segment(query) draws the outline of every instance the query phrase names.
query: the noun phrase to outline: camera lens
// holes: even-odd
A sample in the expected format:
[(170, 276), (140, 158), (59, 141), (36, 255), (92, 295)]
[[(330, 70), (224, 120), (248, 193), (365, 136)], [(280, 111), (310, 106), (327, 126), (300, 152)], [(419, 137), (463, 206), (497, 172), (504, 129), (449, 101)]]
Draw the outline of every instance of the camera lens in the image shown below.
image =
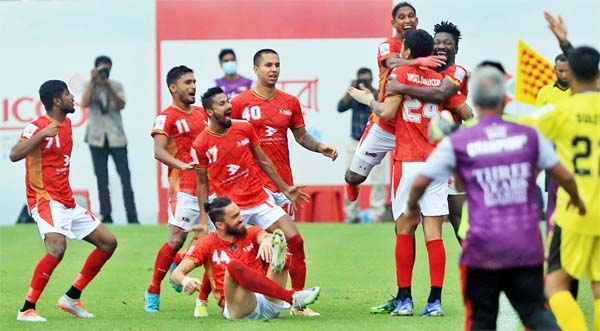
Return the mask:
[(100, 68), (102, 69), (98, 69), (98, 73), (99, 77), (104, 78), (102, 79), (107, 79), (109, 76), (110, 69), (108, 68)]

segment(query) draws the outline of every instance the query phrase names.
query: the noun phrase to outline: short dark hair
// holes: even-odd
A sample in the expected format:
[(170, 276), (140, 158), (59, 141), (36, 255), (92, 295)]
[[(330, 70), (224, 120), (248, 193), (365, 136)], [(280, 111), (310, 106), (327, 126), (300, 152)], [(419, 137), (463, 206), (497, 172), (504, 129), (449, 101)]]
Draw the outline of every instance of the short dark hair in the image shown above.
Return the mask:
[(563, 62), (567, 62), (567, 58), (565, 54), (563, 53), (559, 54), (555, 57), (555, 64), (560, 61)]
[(231, 204), (233, 202), (229, 198), (217, 197), (211, 202), (204, 202), (204, 208), (210, 218), (211, 222), (223, 222), (225, 219), (225, 215), (224, 208)]
[(112, 65), (112, 61), (109, 57), (105, 55), (97, 56), (94, 62), (94, 66), (97, 67), (101, 63), (108, 63), (111, 67)]
[(476, 68), (480, 68), (485, 66), (489, 66), (493, 67), (497, 69), (505, 75), (506, 75), (506, 72), (503, 66), (500, 62), (489, 60), (485, 60), (478, 64)]
[(570, 71), (572, 73), (576, 80), (584, 82), (591, 82), (596, 80), (598, 76), (598, 69), (600, 58), (600, 54), (595, 48), (588, 46), (582, 46), (575, 48), (567, 53), (567, 59)]
[(411, 54), (412, 58), (424, 57), (432, 54), (434, 45), (433, 38), (428, 32), (422, 29), (414, 30), (410, 29), (405, 31), (404, 38), (404, 46), (411, 50)]
[(178, 79), (185, 74), (189, 73), (193, 73), (193, 70), (183, 65), (179, 65), (181, 66), (172, 67), (167, 74), (166, 81), (168, 87), (171, 84), (175, 84)]
[(225, 48), (227, 49), (222, 49), (219, 54), (219, 61), (221, 62), (224, 56), (228, 54), (232, 54), (234, 57), (234, 59), (236, 59), (236, 55), (232, 48)]
[(260, 64), (260, 59), (261, 59), (263, 54), (274, 54), (278, 55), (278, 54), (275, 50), (266, 48), (260, 50), (255, 53), (253, 58), (253, 62), (255, 66), (259, 66)]
[(213, 109), (213, 96), (214, 96), (218, 94), (224, 93), (223, 89), (217, 86), (218, 87), (212, 87), (207, 90), (201, 97), (202, 105), (205, 110), (208, 109)]
[(412, 9), (416, 16), (416, 10), (414, 6), (408, 2), (401, 2), (394, 6), (392, 13), (392, 19), (395, 19), (396, 15), (400, 8), (404, 7), (408, 7)]
[(454, 24), (448, 21), (442, 21), (434, 26), (434, 34), (443, 33), (447, 33), (451, 35), (454, 39), (456, 45), (458, 48), (459, 41), (461, 38), (461, 33), (457, 26)]
[(361, 75), (362, 74), (368, 73), (372, 78), (373, 76), (372, 77), (372, 72), (369, 68), (363, 67), (361, 68), (357, 71), (357, 77)]
[(39, 89), (39, 96), (42, 103), (47, 111), (51, 110), (53, 106), (53, 102), (55, 98), (60, 98), (64, 91), (69, 90), (65, 82), (58, 80), (48, 80), (41, 85)]

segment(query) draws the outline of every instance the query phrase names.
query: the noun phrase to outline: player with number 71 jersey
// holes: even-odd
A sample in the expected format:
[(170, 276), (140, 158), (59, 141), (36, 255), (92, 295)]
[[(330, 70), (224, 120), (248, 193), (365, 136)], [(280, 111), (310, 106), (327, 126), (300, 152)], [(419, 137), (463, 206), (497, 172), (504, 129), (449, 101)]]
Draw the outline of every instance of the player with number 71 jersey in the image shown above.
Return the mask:
[(26, 162), (26, 189), (28, 207), (31, 211), (38, 203), (40, 199), (53, 200), (59, 202), (68, 208), (75, 208), (75, 202), (69, 182), (70, 164), (70, 158), (73, 146), (71, 121), (67, 116), (62, 124), (46, 115), (43, 115), (24, 128), (19, 138), (20, 141), (28, 140), (41, 131), (49, 125), (54, 124), (57, 128), (57, 134), (53, 137), (47, 137), (42, 142), (38, 150), (27, 157)]

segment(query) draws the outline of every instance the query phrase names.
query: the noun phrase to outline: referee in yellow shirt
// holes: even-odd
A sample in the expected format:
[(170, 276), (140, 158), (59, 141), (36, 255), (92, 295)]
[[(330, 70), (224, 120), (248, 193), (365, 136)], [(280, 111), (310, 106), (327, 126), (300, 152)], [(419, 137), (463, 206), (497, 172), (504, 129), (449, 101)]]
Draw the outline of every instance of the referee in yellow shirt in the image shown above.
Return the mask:
[(568, 65), (566, 55), (561, 53), (555, 59), (555, 63), (554, 72), (557, 79), (555, 83), (542, 87), (539, 91), (536, 100), (536, 108), (539, 108), (547, 104), (556, 102), (571, 96), (572, 92), (569, 83), (566, 78), (568, 70)]

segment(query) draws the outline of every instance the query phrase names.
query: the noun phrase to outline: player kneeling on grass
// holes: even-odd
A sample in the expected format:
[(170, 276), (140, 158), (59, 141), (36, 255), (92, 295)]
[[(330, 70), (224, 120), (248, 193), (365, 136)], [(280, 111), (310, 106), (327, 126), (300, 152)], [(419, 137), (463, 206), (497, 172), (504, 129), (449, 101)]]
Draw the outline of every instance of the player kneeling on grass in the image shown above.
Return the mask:
[(200, 279), (185, 276), (198, 266), (205, 265), (210, 281), (214, 286), (213, 291), (216, 301), (223, 310), (223, 316), (228, 319), (265, 319), (276, 318), (282, 310), (291, 307), (302, 309), (316, 300), (320, 291), (319, 287), (298, 291), (289, 290), (284, 287), (287, 280), (286, 255), (286, 241), (282, 230), (275, 230), (272, 235), (258, 227), (252, 226), (247, 228), (244, 224), (239, 207), (228, 198), (216, 198), (210, 203), (205, 203), (205, 208), (217, 229), (198, 240), (187, 252), (183, 260), (173, 272), (171, 277), (174, 282), (183, 286), (183, 290), (190, 295), (200, 288)]

